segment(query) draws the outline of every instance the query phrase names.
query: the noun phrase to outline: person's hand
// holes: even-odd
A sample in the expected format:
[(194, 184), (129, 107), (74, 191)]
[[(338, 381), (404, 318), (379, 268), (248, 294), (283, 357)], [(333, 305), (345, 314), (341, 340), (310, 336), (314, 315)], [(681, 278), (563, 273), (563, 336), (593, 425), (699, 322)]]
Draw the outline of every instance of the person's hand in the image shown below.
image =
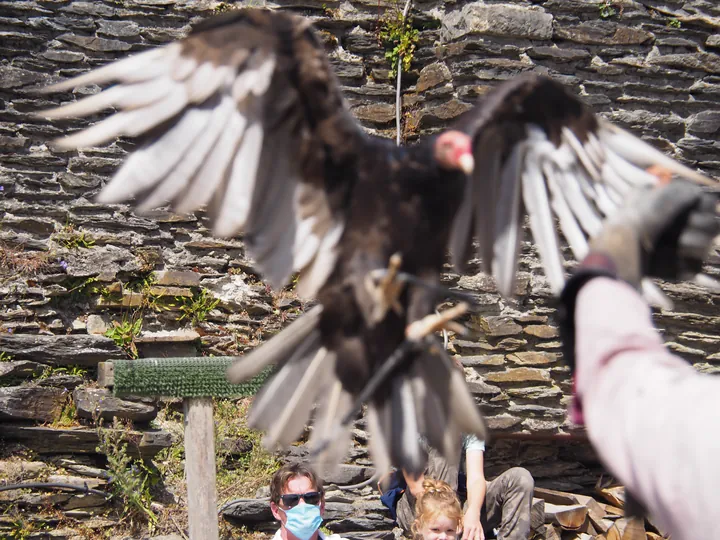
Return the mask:
[(463, 529), (462, 540), (485, 540), (484, 531), (480, 519), (479, 512), (472, 512), (470, 511), (465, 514), (463, 521)]
[(675, 180), (662, 187), (647, 188), (634, 193), (617, 213), (607, 220), (601, 232), (590, 242), (591, 256), (598, 254), (606, 255), (613, 261), (617, 276), (637, 287), (644, 276), (657, 277), (669, 280), (689, 279), (699, 273), (702, 265), (720, 228), (716, 207), (718, 200), (717, 194), (705, 192), (700, 186), (684, 181)]

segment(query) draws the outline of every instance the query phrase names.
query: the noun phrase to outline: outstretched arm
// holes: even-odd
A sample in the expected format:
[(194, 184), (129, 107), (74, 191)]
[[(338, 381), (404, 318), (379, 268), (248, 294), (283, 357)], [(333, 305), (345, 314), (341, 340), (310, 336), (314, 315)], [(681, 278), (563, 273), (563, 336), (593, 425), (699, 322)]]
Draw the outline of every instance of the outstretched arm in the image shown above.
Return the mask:
[(642, 276), (655, 276), (676, 280), (698, 273), (720, 228), (716, 210), (717, 198), (689, 184), (672, 182), (669, 186), (644, 192), (608, 221), (599, 235), (593, 239), (590, 252), (566, 286), (561, 298), (564, 309), (561, 325), (565, 358), (574, 370), (578, 421), (585, 423), (592, 443), (604, 463), (645, 506), (661, 526), (675, 538), (708, 538), (715, 529), (714, 510), (720, 501), (717, 484), (720, 479), (720, 463), (716, 460), (720, 447), (720, 424), (717, 413), (720, 403), (720, 380), (697, 372), (681, 359), (667, 350), (652, 323), (650, 310), (637, 291)]
[(467, 506), (463, 520), (463, 533), (462, 540), (484, 540), (484, 532), (481, 524), (480, 517), (482, 508), (485, 502), (486, 490), (486, 480), (484, 474), (484, 452), (481, 450), (468, 448), (466, 454), (467, 494)]
[(576, 335), (576, 382), (590, 439), (603, 462), (645, 506), (661, 526), (675, 538), (703, 538), (715, 530), (715, 512), (720, 504), (720, 491), (716, 488), (720, 477), (720, 416), (720, 379), (697, 373), (692, 367), (666, 349), (651, 322), (650, 310), (636, 291), (624, 283), (606, 278), (596, 278), (586, 284), (578, 294), (575, 319)]

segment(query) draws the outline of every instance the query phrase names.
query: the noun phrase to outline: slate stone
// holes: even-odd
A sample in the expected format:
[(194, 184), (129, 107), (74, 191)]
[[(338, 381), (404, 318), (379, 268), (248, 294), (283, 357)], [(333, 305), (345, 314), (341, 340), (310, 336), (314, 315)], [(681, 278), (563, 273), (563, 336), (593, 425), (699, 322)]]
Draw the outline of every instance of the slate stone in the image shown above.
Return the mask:
[(46, 59), (54, 62), (71, 63), (76, 63), (84, 61), (87, 57), (82, 53), (70, 51), (58, 50), (51, 49), (42, 53), (42, 56)]
[(512, 318), (504, 316), (492, 316), (490, 317), (482, 317), (480, 321), (480, 326), (483, 332), (488, 336), (495, 337), (515, 335), (522, 332), (522, 327), (514, 322)]
[[(141, 270), (137, 259), (130, 250), (111, 245), (107, 245), (84, 250), (68, 252), (64, 257), (68, 263), (67, 274), (73, 277), (84, 277), (97, 276), (100, 270), (110, 273), (122, 271), (127, 272), (136, 272)], [(113, 222), (113, 227), (118, 227), (117, 223)], [(102, 222), (95, 220), (96, 225)], [(124, 222), (129, 225), (128, 221)]]
[(62, 10), (71, 13), (91, 15), (98, 17), (111, 17), (116, 13), (116, 9), (106, 5), (95, 2), (87, 2), (77, 1), (79, 2), (74, 2), (69, 5), (62, 8)]
[(342, 537), (348, 540), (396, 540), (397, 538), (393, 530), (378, 530), (374, 531), (346, 531), (342, 533)]
[(48, 77), (44, 74), (8, 65), (0, 65), (0, 89), (6, 90), (15, 89), (25, 86), (34, 85), (46, 81)]
[(564, 418), (566, 414), (565, 409), (550, 407), (534, 404), (526, 404), (520, 405), (511, 403), (508, 408), (508, 412), (523, 414), (524, 416), (543, 417), (555, 417)]
[(443, 124), (447, 121), (456, 118), (472, 108), (472, 105), (465, 103), (453, 98), (438, 106), (427, 108), (421, 118), (420, 125), (424, 127), (429, 127)]
[(40, 461), (32, 461), (16, 460), (0, 460), (0, 476), (7, 478), (28, 478), (37, 476), (47, 471), (49, 467), (47, 463)]
[(352, 515), (355, 509), (352, 504), (348, 503), (340, 502), (326, 502), (325, 509), (325, 520), (329, 521), (341, 519), (349, 515)]
[(557, 361), (557, 355), (552, 353), (538, 352), (516, 352), (511, 354), (507, 355), (507, 359), (512, 363), (523, 366), (533, 366), (553, 364)]
[(352, 109), (353, 115), (360, 120), (370, 122), (379, 125), (387, 124), (395, 120), (395, 108), (393, 104), (378, 103), (376, 104), (362, 105)]
[(460, 357), (463, 366), (468, 367), (499, 366), (505, 364), (504, 355), (500, 354), (495, 354), (493, 355), (467, 356)]
[[(64, 429), (55, 429), (46, 427), (17, 425), (10, 423), (0, 424), (0, 440), (20, 443), (39, 454), (57, 454), (59, 448), (65, 453), (93, 454), (97, 453), (98, 440), (97, 431), (93, 428), (85, 428), (81, 427)], [(128, 454), (134, 457), (140, 456), (149, 457), (156, 455), (159, 451), (172, 445), (173, 441), (171, 433), (160, 430), (148, 430), (146, 431), (133, 431), (126, 434), (130, 438), (128, 446)]]
[(535, 345), (537, 348), (544, 349), (557, 349), (561, 347), (563, 345), (560, 341), (554, 341), (550, 342), (547, 342), (539, 343)]
[(344, 62), (339, 63), (331, 62), (331, 64), (338, 78), (342, 81), (362, 79), (365, 74), (365, 70), (363, 64), (355, 64)]
[(324, 478), (326, 484), (334, 484), (339, 486), (352, 485), (362, 482), (370, 478), (373, 473), (373, 468), (349, 464), (341, 464), (336, 471)]
[(140, 27), (135, 21), (113, 21), (101, 20), (98, 24), (98, 34), (101, 34), (113, 37), (132, 37), (140, 34)]
[(0, 362), (0, 382), (16, 379), (20, 379), (36, 377), (40, 375), (49, 367), (45, 364), (24, 360), (19, 360), (17, 361), (12, 361)]
[(611, 113), (610, 120), (615, 123), (624, 124), (632, 128), (642, 126), (645, 128), (652, 127), (664, 131), (674, 131), (680, 133), (685, 130), (685, 122), (678, 116), (644, 110), (616, 110)]
[(472, 394), (481, 396), (485, 397), (489, 397), (497, 395), (501, 393), (501, 389), (496, 386), (490, 385), (482, 381), (478, 380), (479, 381), (471, 381), (467, 383), (468, 389)]
[(421, 71), (416, 86), (416, 92), (423, 92), (451, 80), (452, 76), (448, 67), (443, 63), (437, 62), (424, 67)]
[(521, 419), (511, 415), (507, 414), (502, 414), (494, 416), (486, 416), (485, 421), (488, 428), (494, 430), (507, 430), (516, 426), (520, 424), (523, 421)]
[(534, 418), (528, 418), (523, 420), (522, 425), (523, 427), (533, 433), (548, 432), (557, 432), (562, 425), (562, 421)]
[(539, 7), (535, 7), (500, 4), (492, 4), (488, 5), (483, 2), (474, 2), (466, 5), (460, 10), (452, 11), (446, 14), (442, 21), (441, 38), (445, 41), (452, 41), (463, 37), (469, 34), (480, 34), (510, 38), (524, 38), (542, 40), (551, 38), (553, 30), (553, 16)]
[(618, 45), (640, 45), (654, 40), (654, 35), (650, 32), (637, 28), (622, 26), (612, 22), (598, 21), (594, 21), (591, 23), (585, 23), (573, 26), (556, 25), (555, 36), (560, 39), (564, 39), (578, 43), (587, 44)]
[(88, 334), (95, 335), (104, 335), (109, 327), (105, 320), (104, 320), (102, 316), (96, 314), (88, 315), (86, 323), (86, 330)]
[(239, 499), (231, 505), (222, 512), (224, 518), (231, 518), (233, 522), (250, 525), (255, 523), (273, 521), (274, 519), (270, 508), (269, 501), (265, 500), (249, 499)]
[(60, 388), (69, 391), (71, 391), (85, 382), (82, 376), (76, 375), (55, 374), (43, 379), (37, 380), (36, 385), (43, 387), (51, 387)]
[[(111, 478), (109, 472), (104, 469), (87, 465), (80, 463), (81, 457), (75, 457), (73, 458), (62, 458), (57, 461), (57, 464), (69, 471), (88, 477), (101, 478), (107, 480)], [(85, 459), (86, 463), (87, 459)]]
[(332, 522), (327, 524), (327, 528), (334, 533), (338, 533), (344, 536), (347, 531), (370, 531), (374, 532), (380, 530), (392, 530), (394, 523), (390, 518), (373, 514), (369, 514), (361, 517), (357, 516), (347, 517), (341, 520)]
[(511, 397), (515, 397), (519, 398), (537, 400), (553, 398), (560, 398), (562, 395), (562, 390), (556, 386), (550, 388), (542, 387), (516, 388), (509, 388), (504, 391)]
[(592, 55), (587, 50), (581, 49), (542, 46), (530, 48), (527, 53), (530, 58), (539, 59), (549, 59), (559, 63), (563, 63), (584, 60), (590, 57)]
[(200, 274), (197, 272), (173, 270), (154, 271), (155, 284), (159, 286), (197, 287), (200, 285)]
[(96, 365), (98, 361), (103, 361), (115, 358), (126, 358), (125, 353), (120, 350), (112, 340), (103, 336), (75, 335), (11, 335), (0, 333), (0, 349), (11, 355), (16, 359), (25, 359), (44, 362), (51, 361), (55, 364), (62, 365), (76, 365), (89, 366)]
[(520, 367), (522, 368), (511, 368), (501, 372), (489, 373), (485, 375), (485, 379), (490, 382), (501, 383), (530, 382), (548, 382), (551, 380), (548, 372), (535, 368)]
[(720, 55), (713, 53), (700, 52), (696, 53), (674, 54), (656, 56), (648, 59), (648, 63), (652, 65), (659, 65), (686, 71), (695, 70), (703, 71), (714, 74), (720, 73)]
[(131, 44), (124, 41), (95, 37), (74, 35), (75, 34), (65, 34), (57, 37), (58, 40), (75, 45), (87, 50), (99, 52), (123, 52), (131, 49)]
[(544, 339), (548, 339), (556, 337), (559, 335), (558, 328), (547, 325), (528, 325), (523, 329), (524, 333), (540, 338)]
[(23, 386), (19, 387), (0, 387), (0, 420), (37, 420), (43, 422), (51, 422), (55, 420), (67, 398), (66, 392), (58, 388), (47, 388), (31, 386)]
[(704, 111), (692, 116), (687, 123), (687, 128), (688, 132), (696, 134), (716, 134), (720, 129), (720, 111), (714, 110)]
[(93, 489), (100, 489), (107, 485), (108, 481), (101, 478), (81, 477), (77, 476), (60, 474), (53, 474), (48, 476), (47, 480), (48, 482), (57, 483), (68, 484), (80, 487), (86, 487)]
[(145, 296), (142, 292), (128, 291), (124, 291), (120, 297), (110, 296), (106, 297), (102, 296), (97, 299), (97, 307), (122, 308), (136, 308), (142, 306)]
[(86, 418), (93, 418), (97, 413), (104, 419), (120, 418), (140, 422), (147, 422), (157, 417), (157, 409), (156, 404), (132, 401), (115, 397), (106, 389), (83, 388), (75, 390), (73, 394), (78, 416)]

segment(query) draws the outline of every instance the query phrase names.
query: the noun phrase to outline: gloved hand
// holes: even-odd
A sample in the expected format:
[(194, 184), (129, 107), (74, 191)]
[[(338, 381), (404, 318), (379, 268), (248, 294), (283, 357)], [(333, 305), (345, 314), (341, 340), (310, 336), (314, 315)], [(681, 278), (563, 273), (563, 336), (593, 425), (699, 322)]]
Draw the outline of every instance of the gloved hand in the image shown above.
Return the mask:
[(607, 220), (602, 230), (590, 243), (590, 252), (582, 262), (561, 293), (558, 314), (563, 356), (570, 368), (574, 372), (575, 334), (574, 321), (575, 301), (579, 291), (585, 283), (599, 275), (622, 279), (638, 288), (644, 276), (657, 277), (669, 280), (687, 279), (699, 273), (713, 243), (714, 237), (720, 233), (720, 223), (716, 207), (718, 200), (717, 194), (705, 192), (700, 186), (682, 181), (673, 181), (666, 186), (644, 189), (634, 194), (616, 214)]
[(717, 194), (705, 192), (700, 186), (684, 181), (673, 181), (663, 187), (642, 189), (632, 195), (619, 212), (607, 220), (600, 234), (590, 241), (590, 260), (580, 266), (592, 266), (593, 258), (604, 255), (612, 261), (616, 275), (637, 288), (643, 276), (656, 277), (668, 280), (688, 279), (699, 273), (703, 262), (707, 256), (715, 236), (720, 233), (720, 222), (716, 209), (718, 198)]

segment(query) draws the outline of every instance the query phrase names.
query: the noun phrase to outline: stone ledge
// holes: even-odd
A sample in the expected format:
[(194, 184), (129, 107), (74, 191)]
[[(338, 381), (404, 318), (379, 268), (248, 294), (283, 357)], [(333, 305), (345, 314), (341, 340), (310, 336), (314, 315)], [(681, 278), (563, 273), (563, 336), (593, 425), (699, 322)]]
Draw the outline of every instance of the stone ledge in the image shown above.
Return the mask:
[[(22, 426), (5, 423), (0, 423), (0, 440), (4, 440), (19, 443), (40, 454), (72, 453), (89, 454), (97, 454), (98, 436), (95, 429), (83, 428), (56, 429), (36, 426)], [(170, 433), (160, 430), (149, 430), (144, 432), (132, 431), (125, 434), (129, 443), (127, 448), (130, 456), (152, 457), (164, 448), (170, 447), (173, 441)]]
[(0, 334), (0, 349), (11, 355), (17, 360), (24, 359), (60, 365), (74, 365), (93, 366), (102, 360), (126, 358), (125, 353), (118, 348), (112, 340), (104, 336), (88, 335), (28, 335), (18, 334), (14, 335)]

